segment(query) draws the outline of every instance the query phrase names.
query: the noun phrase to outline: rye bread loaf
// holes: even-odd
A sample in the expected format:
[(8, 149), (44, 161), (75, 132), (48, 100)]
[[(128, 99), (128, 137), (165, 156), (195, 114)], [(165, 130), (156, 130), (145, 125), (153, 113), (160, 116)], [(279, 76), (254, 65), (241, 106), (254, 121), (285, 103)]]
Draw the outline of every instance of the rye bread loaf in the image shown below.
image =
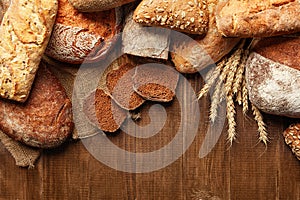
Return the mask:
[(0, 130), (16, 140), (30, 146), (42, 148), (50, 148), (55, 147), (63, 143), (70, 135), (73, 127), (72, 116), (72, 110), (71, 103), (64, 89), (56, 77), (47, 69), (46, 65), (42, 62), (37, 73), (32, 89), (27, 101), (24, 103), (15, 102), (7, 100), (0, 100)]
[(69, 0), (70, 4), (75, 8), (80, 11), (83, 12), (91, 12), (108, 10), (134, 1), (136, 0)]
[(300, 69), (299, 65), (300, 57), (300, 37), (275, 37), (273, 38), (268, 38), (262, 39), (257, 43), (249, 57), (249, 58), (246, 64), (246, 78), (250, 101), (261, 110), (267, 113), (284, 116), (298, 118), (300, 117), (300, 100), (299, 96), (300, 92)]
[(160, 26), (170, 28), (175, 30), (184, 32), (192, 34), (203, 34), (207, 32), (209, 16), (208, 15), (207, 4), (207, 0), (193, 0), (195, 1), (185, 0), (176, 1), (172, 0), (143, 0), (136, 9), (134, 13), (133, 19), (137, 22), (144, 25), (156, 26)]
[(101, 59), (106, 56), (106, 55), (117, 39), (116, 35), (120, 30), (120, 12), (114, 9), (102, 12), (82, 13), (77, 10), (66, 0), (59, 0), (58, 3), (59, 6), (56, 20), (51, 38), (45, 53), (49, 56), (60, 61), (75, 64), (79, 64), (83, 62), (92, 62), (96, 60)]
[(121, 108), (111, 99), (110, 95), (106, 93), (103, 89), (99, 88), (97, 88), (95, 92), (91, 93), (85, 100), (83, 106), (83, 111), (90, 121), (93, 124), (99, 128), (103, 131), (110, 133), (116, 132), (120, 127), (126, 118), (126, 111)]
[(299, 13), (300, 7), (300, 0), (268, 0), (264, 1), (256, 0), (242, 0), (238, 1), (234, 0), (229, 0), (220, 2), (216, 11), (216, 17), (218, 30), (225, 36), (230, 37), (266, 37), (286, 34), (300, 32), (300, 17)]
[(155, 63), (146, 64), (137, 66), (135, 73), (133, 77), (134, 86), (134, 90), (140, 95), (146, 99), (152, 101), (167, 102), (172, 101), (175, 95), (176, 91), (175, 92), (179, 78), (179, 73), (171, 67), (164, 65)]
[[(27, 99), (39, 65), (42, 56), (45, 50), (50, 37), (57, 10), (57, 0), (50, 1), (46, 0), (35, 1), (23, 0), (13, 0), (4, 15), (3, 19), (1, 23), (0, 32), (0, 97), (23, 102)], [(6, 5), (3, 9), (7, 8), (7, 0), (2, 2)]]
[(209, 20), (208, 29), (207, 33), (203, 36), (192, 36), (192, 38), (187, 38), (186, 36), (181, 38), (176, 37), (172, 38), (171, 47), (171, 57), (174, 64), (177, 70), (182, 73), (193, 73), (197, 72), (201, 70), (210, 64), (217, 62), (224, 56), (230, 52), (240, 39), (236, 38), (226, 38), (221, 35), (218, 31), (216, 26), (215, 13), (215, 9), (217, 4), (220, 0), (207, 0), (209, 16)]
[(108, 72), (106, 76), (106, 85), (111, 96), (119, 106), (127, 110), (133, 110), (137, 108), (142, 105), (145, 101), (142, 97), (135, 92), (133, 88), (133, 82), (132, 77), (134, 74), (135, 70), (135, 66), (129, 63), (124, 63), (126, 64), (119, 65), (119, 67)]

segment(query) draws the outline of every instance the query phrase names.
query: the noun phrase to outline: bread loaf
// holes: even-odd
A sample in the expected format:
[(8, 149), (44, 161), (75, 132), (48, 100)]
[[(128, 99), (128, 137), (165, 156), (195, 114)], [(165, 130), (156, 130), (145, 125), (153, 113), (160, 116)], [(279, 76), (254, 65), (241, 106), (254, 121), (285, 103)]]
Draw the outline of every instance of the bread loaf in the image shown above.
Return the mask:
[(242, 0), (238, 1), (234, 0), (229, 0), (220, 2), (216, 11), (216, 18), (218, 30), (225, 36), (230, 37), (266, 37), (286, 34), (300, 32), (300, 17), (299, 13), (300, 7), (300, 0), (268, 0), (264, 1), (256, 0), (248, 1), (250, 0)]
[(83, 109), (85, 114), (91, 122), (93, 124), (99, 128), (103, 131), (111, 133), (116, 132), (120, 127), (126, 118), (126, 112), (116, 104), (106, 92), (102, 89), (98, 88), (95, 92), (91, 93), (85, 100), (84, 102)]
[(134, 13), (133, 19), (137, 22), (141, 24), (146, 25), (160, 26), (170, 28), (175, 30), (193, 34), (203, 34), (207, 32), (208, 21), (209, 19), (207, 8), (207, 0), (196, 0), (192, 1), (186, 0), (177, 1), (171, 0), (143, 0), (136, 9)]
[(133, 90), (133, 85), (132, 76), (134, 75), (135, 67), (135, 66), (129, 63), (126, 63), (121, 65), (116, 69), (109, 71), (106, 77), (106, 84), (111, 96), (119, 106), (127, 110), (133, 110), (137, 108), (142, 105), (145, 101), (144, 99)]
[(149, 100), (163, 102), (167, 102), (172, 101), (175, 95), (176, 91), (175, 92), (179, 78), (179, 73), (177, 72), (169, 66), (159, 64), (151, 63), (137, 66), (135, 73), (133, 77), (134, 86), (134, 90), (140, 95), (146, 99)]
[(224, 56), (229, 53), (238, 42), (240, 40), (237, 38), (226, 38), (221, 35), (218, 31), (216, 26), (215, 13), (215, 8), (219, 0), (207, 0), (209, 16), (209, 22), (207, 34), (200, 36), (193, 36), (190, 38), (186, 36), (178, 39), (178, 36), (174, 36), (171, 41), (171, 57), (174, 64), (177, 70), (182, 73), (193, 73), (197, 72), (201, 70), (210, 64), (217, 62)]
[(59, 7), (57, 16), (52, 35), (45, 54), (60, 61), (75, 64), (79, 64), (83, 62), (90, 62), (105, 57), (107, 53), (114, 43), (117, 38), (115, 37), (120, 30), (120, 23), (119, 18), (121, 17), (118, 12), (114, 9), (102, 12), (86, 13), (81, 13), (71, 6), (68, 0), (59, 0)]
[(91, 12), (108, 10), (122, 5), (131, 2), (136, 1), (134, 0), (69, 0), (70, 3), (78, 10), (82, 12)]
[(35, 1), (27, 0), (13, 0), (5, 13), (1, 23), (0, 32), (0, 97), (23, 102), (27, 99), (39, 65), (42, 56), (45, 50), (50, 37), (57, 10), (57, 0), (50, 1), (46, 0)]
[(298, 160), (300, 160), (300, 123), (296, 124), (294, 124), (289, 126), (283, 133), (283, 135), (285, 139), (286, 144), (290, 147), (293, 153), (294, 153)]
[(300, 69), (299, 65), (300, 57), (300, 37), (277, 37), (271, 38), (263, 39), (256, 44), (253, 51), (250, 55), (246, 65), (246, 78), (250, 101), (261, 110), (267, 113), (284, 116), (298, 118), (300, 117), (300, 101), (299, 97), (300, 91)]
[(71, 102), (68, 98), (64, 89), (58, 80), (47, 68), (44, 63), (41, 63), (30, 94), (27, 101), (24, 103), (20, 103), (7, 100), (0, 100), (0, 130), (16, 140), (31, 146), (42, 148), (50, 148), (55, 147), (63, 143), (70, 135), (73, 127)]

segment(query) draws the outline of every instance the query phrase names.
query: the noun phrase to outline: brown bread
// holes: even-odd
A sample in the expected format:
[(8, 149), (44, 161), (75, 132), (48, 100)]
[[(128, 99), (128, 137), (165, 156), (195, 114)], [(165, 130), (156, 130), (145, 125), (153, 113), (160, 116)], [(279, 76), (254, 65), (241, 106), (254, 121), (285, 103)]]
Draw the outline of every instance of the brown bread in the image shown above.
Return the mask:
[(145, 101), (144, 99), (133, 90), (133, 85), (132, 76), (134, 75), (135, 67), (135, 66), (129, 63), (125, 63), (127, 64), (120, 65), (117, 69), (110, 70), (106, 76), (106, 85), (111, 96), (119, 106), (127, 110), (133, 110), (137, 108), (142, 105)]
[(264, 1), (258, 0), (238, 0), (240, 1), (233, 0), (229, 0), (220, 2), (217, 8), (216, 13), (217, 26), (219, 31), (225, 36), (230, 37), (266, 37), (286, 34), (300, 32), (300, 17), (299, 13), (300, 7), (300, 1), (296, 0), (268, 0)]
[(24, 103), (13, 102), (8, 100), (0, 100), (0, 129), (9, 136), (30, 146), (42, 148), (50, 148), (55, 147), (63, 143), (70, 135), (73, 127), (71, 103), (64, 89), (58, 80), (47, 68), (44, 63), (41, 63), (28, 100)]
[(105, 57), (107, 53), (116, 41), (116, 36), (120, 29), (120, 13), (114, 9), (102, 12), (86, 13), (82, 13), (77, 10), (66, 0), (58, 0), (59, 6), (57, 17), (52, 35), (46, 51), (46, 55), (63, 62), (67, 62), (73, 64), (79, 64), (84, 61), (89, 62)]
[[(39, 65), (42, 56), (45, 50), (50, 37), (57, 10), (57, 0), (50, 1), (46, 0), (35, 1), (23, 0), (16, 0), (11, 2), (10, 6), (5, 13), (1, 23), (0, 32), (0, 97), (23, 102), (27, 99)], [(4, 1), (5, 5), (3, 9), (7, 9), (7, 1)]]
[(274, 37), (272, 38), (263, 38), (256, 44), (248, 59), (246, 66), (246, 78), (250, 101), (261, 110), (267, 113), (286, 116), (296, 118), (300, 118), (300, 101), (299, 97), (300, 89), (300, 80), (296, 77), (300, 77), (299, 57), (300, 45), (300, 37)]
[(97, 91), (92, 93), (85, 99), (83, 109), (85, 114), (91, 122), (93, 124), (99, 128), (103, 131), (111, 133), (116, 132), (120, 127), (126, 118), (126, 112), (116, 104), (106, 92), (102, 89), (99, 88), (95, 90)]
[(108, 10), (134, 1), (136, 0), (69, 0), (70, 4), (72, 4), (73, 7), (82, 12), (91, 12)]
[(161, 26), (188, 33), (195, 34), (203, 34), (207, 32), (209, 16), (208, 15), (207, 4), (207, 0), (193, 0), (195, 1), (185, 0), (176, 1), (172, 0), (143, 0), (136, 9), (134, 13), (133, 19), (138, 23), (145, 25)]
[(288, 127), (283, 133), (283, 135), (285, 139), (286, 144), (290, 147), (293, 153), (294, 153), (298, 160), (300, 160), (300, 123), (296, 123), (298, 124), (293, 124)]
[(154, 101), (167, 102), (172, 101), (175, 95), (175, 92), (179, 78), (179, 73), (177, 72), (169, 66), (162, 65), (158, 64), (147, 64), (136, 67), (136, 71), (133, 77), (134, 86), (134, 90), (140, 95), (146, 99)]
[(194, 36), (191, 38), (185, 37), (181, 39), (177, 38), (172, 38), (171, 47), (171, 54), (172, 60), (177, 70), (182, 73), (195, 73), (201, 70), (206, 67), (210, 64), (217, 62), (224, 56), (230, 52), (240, 39), (236, 38), (226, 38), (221, 35), (218, 31), (216, 26), (215, 13), (215, 8), (219, 0), (207, 0), (208, 6), (209, 18), (209, 22), (207, 34), (203, 36)]

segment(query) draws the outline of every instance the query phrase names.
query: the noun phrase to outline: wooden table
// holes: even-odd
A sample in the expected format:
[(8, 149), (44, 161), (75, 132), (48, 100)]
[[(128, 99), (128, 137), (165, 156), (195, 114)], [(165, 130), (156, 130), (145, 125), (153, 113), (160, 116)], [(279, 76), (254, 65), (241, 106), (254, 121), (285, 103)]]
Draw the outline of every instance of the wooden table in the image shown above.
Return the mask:
[[(205, 199), (205, 195), (216, 196), (210, 199), (254, 199), (271, 199), (296, 200), (300, 199), (300, 163), (292, 154), (289, 148), (285, 143), (281, 134), (288, 125), (295, 120), (267, 115), (264, 114), (270, 136), (270, 142), (267, 147), (258, 142), (257, 128), (251, 114), (245, 118), (241, 112), (241, 108), (238, 107), (237, 120), (238, 124), (237, 129), (238, 133), (237, 140), (230, 148), (226, 140), (227, 134), (225, 125), (221, 137), (211, 153), (203, 159), (198, 158), (199, 151), (207, 130), (209, 99), (199, 100), (199, 107), (201, 111), (200, 122), (197, 136), (186, 152), (178, 159), (169, 166), (154, 172), (137, 174), (118, 171), (106, 166), (97, 160), (86, 150), (81, 141), (71, 142), (57, 149), (45, 151), (37, 163), (35, 169), (26, 169), (15, 166), (14, 160), (4, 148), (0, 145), (1, 164), (0, 169), (0, 199), (116, 199), (137, 199), (141, 200), (150, 199)], [(179, 120), (176, 111), (179, 106), (175, 103), (165, 105), (169, 119), (161, 132), (147, 141), (131, 137), (122, 132), (110, 138), (112, 142), (121, 147), (133, 152), (153, 150), (167, 143), (174, 137), (174, 123)], [(199, 91), (201, 81), (199, 77), (189, 77), (196, 91)], [(142, 120), (147, 121), (147, 117), (142, 113)], [(180, 87), (180, 91), (184, 92), (184, 88)]]

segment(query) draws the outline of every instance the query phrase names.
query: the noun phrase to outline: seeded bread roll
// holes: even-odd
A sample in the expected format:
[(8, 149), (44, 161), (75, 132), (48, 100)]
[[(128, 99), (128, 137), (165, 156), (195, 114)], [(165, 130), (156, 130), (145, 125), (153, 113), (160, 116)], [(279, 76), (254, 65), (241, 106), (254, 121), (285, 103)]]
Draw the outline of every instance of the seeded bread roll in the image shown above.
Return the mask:
[(192, 1), (186, 0), (177, 1), (171, 0), (143, 0), (138, 6), (134, 12), (133, 19), (138, 23), (145, 25), (161, 26), (184, 32), (192, 34), (203, 34), (207, 32), (209, 16), (208, 15), (207, 4), (207, 0), (196, 0)]
[(224, 2), (220, 2), (216, 11), (216, 17), (218, 30), (225, 36), (230, 37), (266, 37), (286, 34), (300, 32), (300, 17), (299, 13), (300, 7), (300, 0), (265, 0), (267, 1), (255, 0), (250, 1), (248, 0), (242, 0), (238, 1), (234, 0), (229, 0)]
[(108, 10), (134, 1), (136, 0), (69, 0), (70, 4), (72, 4), (73, 7), (82, 12), (91, 12)]
[(45, 54), (60, 61), (75, 64), (79, 64), (83, 62), (92, 62), (96, 60), (104, 58), (117, 39), (116, 36), (120, 29), (120, 12), (114, 9), (102, 12), (85, 13), (81, 13), (74, 8), (72, 6), (67, 0), (58, 0), (59, 6), (57, 17), (52, 35)]
[(300, 69), (299, 65), (300, 59), (300, 37), (275, 37), (273, 38), (266, 38), (262, 39), (257, 43), (249, 57), (249, 58), (246, 64), (246, 78), (250, 101), (264, 112), (276, 115), (281, 115), (289, 117), (298, 118), (300, 117), (300, 101), (299, 97), (300, 91)]
[(126, 118), (126, 112), (116, 104), (106, 92), (102, 89), (98, 88), (97, 90), (89, 95), (84, 102), (84, 104), (83, 109), (85, 114), (91, 122), (93, 124), (99, 128), (103, 131), (111, 133), (116, 132), (120, 127)]
[(27, 101), (24, 103), (15, 102), (7, 100), (0, 100), (0, 130), (16, 140), (30, 146), (42, 148), (52, 148), (61, 144), (70, 136), (73, 127), (72, 116), (72, 110), (71, 103), (58, 79), (47, 69), (46, 65), (42, 62), (40, 66), (30, 94)]
[(172, 101), (175, 95), (176, 91), (175, 92), (179, 78), (179, 73), (175, 70), (169, 66), (159, 64), (155, 64), (151, 63), (152, 64), (146, 64), (137, 66), (135, 73), (133, 77), (134, 86), (134, 90), (140, 95), (146, 99), (152, 101), (167, 102)]
[(195, 36), (191, 38), (187, 38), (186, 35), (183, 39), (176, 37), (172, 38), (171, 47), (171, 57), (174, 64), (177, 70), (182, 73), (195, 73), (201, 70), (210, 64), (217, 62), (224, 56), (230, 52), (240, 39), (236, 38), (226, 38), (221, 35), (218, 31), (216, 26), (215, 15), (215, 8), (219, 0), (207, 0), (208, 6), (209, 16), (209, 20), (208, 31), (206, 35), (202, 36)]
[(295, 124), (291, 125), (283, 132), (283, 135), (285, 139), (286, 144), (290, 147), (293, 153), (294, 153), (298, 160), (300, 160), (300, 123)]
[(109, 93), (110, 91), (111, 96), (119, 106), (127, 110), (133, 110), (137, 108), (142, 105), (145, 101), (144, 99), (133, 90), (133, 85), (132, 76), (134, 75), (135, 67), (135, 66), (129, 63), (128, 63), (121, 65), (116, 69), (109, 71), (106, 77), (106, 83)]
[[(39, 65), (42, 56), (45, 50), (50, 37), (57, 10), (57, 0), (50, 1), (46, 0), (35, 1), (23, 0), (15, 0), (10, 3), (8, 10), (5, 13), (1, 23), (0, 32), (0, 97), (23, 102), (27, 99)], [(8, 3), (4, 1), (6, 8)]]

